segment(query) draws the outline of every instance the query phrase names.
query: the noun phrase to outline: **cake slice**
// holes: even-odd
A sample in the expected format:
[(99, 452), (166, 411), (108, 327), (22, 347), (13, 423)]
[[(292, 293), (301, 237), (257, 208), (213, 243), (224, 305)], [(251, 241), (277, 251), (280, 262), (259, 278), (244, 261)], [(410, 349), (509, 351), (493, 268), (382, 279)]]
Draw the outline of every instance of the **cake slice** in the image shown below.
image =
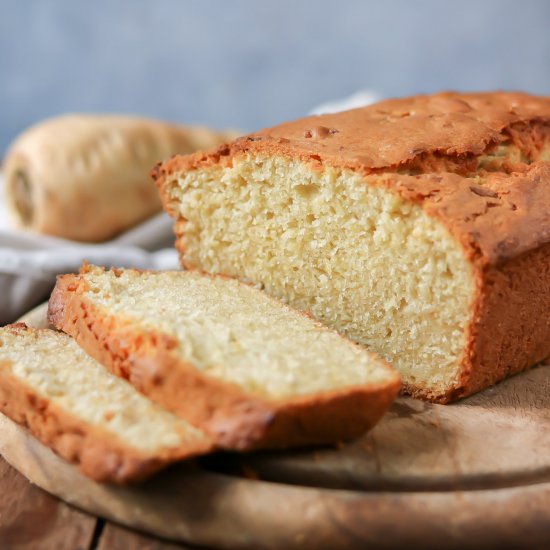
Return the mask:
[(199, 430), (144, 397), (125, 381), (111, 374), (87, 354), (67, 335), (48, 329), (34, 330), (21, 323), (0, 328), (0, 411), (29, 430), (32, 434), (68, 461), (78, 464), (82, 473), (96, 480), (121, 484), (142, 479), (171, 462), (207, 452), (212, 448), (212, 440)]
[(374, 425), (387, 409), (399, 389), (399, 377), (387, 363), (310, 318), (269, 297), (259, 290), (225, 277), (213, 277), (194, 272), (141, 272), (134, 270), (110, 270), (85, 266), (79, 275), (60, 275), (50, 300), (48, 317), (53, 325), (73, 336), (84, 349), (114, 373), (129, 380), (144, 395), (211, 434), (220, 447), (239, 450), (262, 447), (281, 447), (346, 440), (357, 436)]
[(470, 394), (550, 356), (550, 98), (500, 92), (472, 94), (447, 93), (392, 100), (341, 113), (304, 118), (252, 134), (209, 152), (171, 158), (152, 171), (167, 211), (172, 217), (182, 266), (227, 275), (262, 286), (266, 292), (304, 311), (386, 358), (401, 373), (405, 393), (444, 403)]

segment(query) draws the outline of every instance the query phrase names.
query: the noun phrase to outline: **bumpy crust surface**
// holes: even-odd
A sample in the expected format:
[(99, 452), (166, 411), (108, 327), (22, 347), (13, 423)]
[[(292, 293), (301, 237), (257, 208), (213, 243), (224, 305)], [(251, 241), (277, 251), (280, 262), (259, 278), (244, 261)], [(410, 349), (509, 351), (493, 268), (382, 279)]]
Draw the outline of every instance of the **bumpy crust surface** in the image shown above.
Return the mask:
[[(182, 223), (178, 223), (177, 206), (169, 196), (169, 185), (172, 174), (217, 164), (231, 165), (233, 158), (252, 153), (262, 156), (278, 156), (305, 161), (315, 170), (327, 165), (360, 173), (374, 185), (381, 185), (409, 201), (419, 204), (428, 215), (438, 219), (460, 244), (474, 271), (476, 291), (458, 383), (445, 394), (435, 394), (417, 387), (404, 387), (405, 392), (443, 403), (471, 394), (513, 373), (523, 370), (550, 355), (550, 217), (550, 162), (540, 159), (542, 148), (550, 143), (550, 98), (499, 92), (473, 94), (448, 93), (384, 101), (371, 106), (342, 113), (310, 117), (287, 123), (239, 139), (212, 152), (173, 158), (152, 170), (166, 211), (176, 218), (175, 231), (179, 241)], [(499, 145), (513, 146), (521, 152), (521, 161), (498, 160), (479, 166), (480, 157), (494, 154)]]
[(49, 303), (48, 317), (51, 324), (69, 334), (90, 354), (115, 374), (129, 380), (136, 388), (151, 399), (213, 435), (217, 445), (227, 449), (242, 450), (293, 446), (340, 441), (355, 438), (376, 424), (389, 407), (400, 387), (399, 377), (387, 363), (388, 381), (383, 383), (277, 401), (262, 399), (247, 393), (235, 385), (205, 376), (192, 366), (182, 361), (175, 350), (177, 344), (171, 337), (161, 333), (145, 332), (131, 322), (98, 310), (84, 295), (87, 285), (83, 276), (65, 275), (59, 277)]
[[(68, 461), (78, 465), (83, 474), (97, 481), (121, 484), (141, 480), (173, 462), (208, 452), (211, 448), (211, 444), (207, 442), (203, 444), (195, 443), (187, 449), (179, 449), (167, 450), (151, 455), (130, 447), (120, 440), (113, 434), (97, 426), (84, 422), (39, 394), (29, 385), (15, 376), (5, 368), (8, 364), (0, 360), (0, 411), (11, 419), (25, 427), (38, 439)], [(20, 335), (34, 330), (21, 323), (4, 328)]]

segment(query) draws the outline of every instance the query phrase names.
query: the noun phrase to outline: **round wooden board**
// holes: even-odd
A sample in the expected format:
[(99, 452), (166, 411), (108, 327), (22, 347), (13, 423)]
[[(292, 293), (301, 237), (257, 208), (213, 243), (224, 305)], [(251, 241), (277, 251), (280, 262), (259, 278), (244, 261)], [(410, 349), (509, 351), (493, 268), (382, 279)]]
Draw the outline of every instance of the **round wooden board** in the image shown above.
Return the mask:
[[(0, 417), (0, 451), (6, 460), (37, 485), (80, 508), (112, 520), (163, 537), (219, 548), (390, 548), (414, 547), (431, 548), (547, 548), (550, 543), (550, 366), (539, 366), (459, 403), (445, 407), (401, 397), (377, 427), (357, 442), (337, 448), (242, 455), (220, 454), (202, 459), (199, 463), (175, 466), (139, 486), (120, 488), (97, 484), (86, 478), (5, 417)], [(44, 326), (44, 307), (24, 318), (32, 326)]]

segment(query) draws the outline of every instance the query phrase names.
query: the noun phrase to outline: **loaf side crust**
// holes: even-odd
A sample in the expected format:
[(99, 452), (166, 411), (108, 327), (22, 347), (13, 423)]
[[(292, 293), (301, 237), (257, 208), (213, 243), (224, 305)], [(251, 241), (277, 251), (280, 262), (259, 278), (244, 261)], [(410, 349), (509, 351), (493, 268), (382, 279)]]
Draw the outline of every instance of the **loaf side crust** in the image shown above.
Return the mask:
[[(143, 453), (119, 440), (117, 436), (100, 427), (92, 425), (79, 419), (37, 392), (29, 385), (6, 370), (9, 362), (0, 361), (0, 409), (3, 414), (24, 427), (40, 441), (69, 462), (76, 464), (83, 474), (97, 481), (122, 485), (144, 479), (173, 462), (208, 452), (211, 448), (211, 443), (194, 442), (188, 449), (166, 449), (154, 454)], [(30, 330), (24, 324), (19, 323), (9, 326), (13, 331)]]
[(467, 328), (466, 346), (463, 355), (461, 376), (455, 389), (438, 400), (445, 403), (477, 392), (509, 376), (523, 371), (550, 357), (550, 242), (520, 255), (499, 266), (490, 266), (477, 272), (476, 289), (472, 319)]
[(144, 332), (128, 321), (99, 310), (85, 298), (86, 283), (83, 278), (75, 275), (60, 276), (50, 299), (48, 317), (51, 324), (72, 336), (81, 347), (113, 373), (128, 380), (143, 394), (213, 436), (216, 443), (221, 448), (239, 450), (307, 445), (353, 439), (374, 426), (390, 406), (400, 387), (399, 375), (380, 358), (380, 363), (386, 366), (389, 374), (387, 382), (282, 400), (270, 400), (250, 395), (235, 385), (206, 376), (179, 358), (176, 351), (177, 343), (172, 337), (162, 333)]

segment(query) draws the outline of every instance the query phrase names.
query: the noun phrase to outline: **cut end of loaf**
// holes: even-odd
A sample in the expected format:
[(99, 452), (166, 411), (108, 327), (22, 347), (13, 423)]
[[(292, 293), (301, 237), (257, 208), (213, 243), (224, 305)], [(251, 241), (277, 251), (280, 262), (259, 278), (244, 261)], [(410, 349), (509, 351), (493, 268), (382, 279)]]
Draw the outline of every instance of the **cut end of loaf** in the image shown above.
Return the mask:
[(192, 170), (168, 175), (163, 185), (166, 204), (176, 218), (177, 245), (184, 267), (197, 267), (211, 273), (223, 273), (260, 285), (270, 294), (302, 310), (311, 312), (313, 316), (386, 358), (399, 371), (407, 392), (442, 401), (459, 385), (462, 358), (475, 287), (472, 270), (463, 250), (442, 224), (424, 212), (420, 205), (405, 200), (385, 183), (383, 175), (364, 176), (352, 171), (328, 166), (318, 167), (296, 159), (249, 153), (235, 156), (230, 163), (212, 164)]

